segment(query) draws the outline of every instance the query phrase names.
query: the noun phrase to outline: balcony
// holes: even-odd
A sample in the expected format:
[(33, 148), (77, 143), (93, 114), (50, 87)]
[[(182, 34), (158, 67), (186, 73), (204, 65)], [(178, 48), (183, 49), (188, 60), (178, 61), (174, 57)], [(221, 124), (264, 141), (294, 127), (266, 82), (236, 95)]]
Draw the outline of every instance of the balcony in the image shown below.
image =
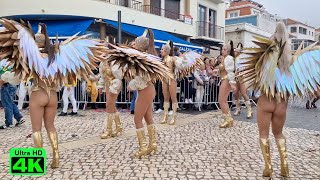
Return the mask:
[(197, 21), (196, 24), (196, 28), (197, 36), (212, 38), (219, 40), (224, 40), (224, 27), (221, 27), (217, 25), (207, 22), (201, 21)]
[(120, 6), (122, 6), (134, 9), (140, 11), (144, 10), (143, 9), (142, 2), (135, 0), (101, 0), (99, 1), (104, 1), (108, 3)]
[(118, 19), (117, 15), (119, 10), (123, 13), (121, 19), (123, 23), (131, 24), (138, 26), (147, 27), (173, 33), (177, 33), (186, 36), (195, 36), (195, 29), (191, 18), (186, 17), (178, 13), (166, 11), (162, 9), (145, 6), (143, 6), (142, 0), (66, 0), (45, 1), (47, 3), (39, 3), (39, 0), (30, 0), (26, 1), (16, 0), (1, 0), (1, 7), (3, 7), (0, 12), (0, 17), (9, 17), (18, 19), (20, 18), (24, 18), (28, 20), (52, 20), (61, 19), (65, 20), (80, 19), (105, 19), (115, 21)]
[(139, 1), (135, 0), (99, 0), (101, 1), (105, 1), (108, 3), (129, 8), (155, 15), (164, 17), (182, 22), (186, 23), (187, 24), (192, 24), (192, 18), (190, 17), (186, 17), (185, 15), (163, 9), (149, 5), (143, 5), (143, 3)]
[(196, 24), (196, 36), (191, 37), (191, 42), (195, 43), (202, 46), (210, 48), (211, 47), (221, 47), (224, 41), (225, 32), (224, 27), (219, 26), (208, 22), (201, 21), (197, 21)]

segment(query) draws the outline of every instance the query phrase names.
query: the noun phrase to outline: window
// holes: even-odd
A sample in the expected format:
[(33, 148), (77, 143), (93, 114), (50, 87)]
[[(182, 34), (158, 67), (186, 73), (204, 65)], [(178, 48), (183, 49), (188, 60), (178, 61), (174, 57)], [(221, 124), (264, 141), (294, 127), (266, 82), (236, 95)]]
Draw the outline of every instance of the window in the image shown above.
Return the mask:
[(305, 28), (299, 27), (299, 33), (302, 34), (307, 35), (307, 29)]
[(147, 12), (151, 12), (149, 13), (157, 15), (161, 16), (161, 1), (157, 0), (151, 0), (150, 2), (150, 6), (145, 6)]
[(207, 32), (206, 29), (206, 19), (207, 15), (206, 17), (207, 8), (203, 6), (199, 5), (198, 8), (198, 22), (199, 20), (197, 27), (198, 25), (197, 29), (198, 27), (198, 35), (201, 36), (205, 36), (206, 32)]
[(311, 35), (311, 31), (309, 31), (309, 35)]
[(180, 0), (165, 0), (165, 17), (173, 19), (179, 19), (180, 11)]
[(239, 11), (235, 11), (233, 12), (229, 12), (229, 18), (234, 18), (239, 16)]
[(297, 27), (291, 27), (290, 30), (291, 33), (296, 33), (297, 31)]
[(215, 33), (216, 29), (215, 27), (216, 23), (216, 11), (212, 9), (209, 9), (209, 37), (214, 38), (216, 37), (216, 31)]

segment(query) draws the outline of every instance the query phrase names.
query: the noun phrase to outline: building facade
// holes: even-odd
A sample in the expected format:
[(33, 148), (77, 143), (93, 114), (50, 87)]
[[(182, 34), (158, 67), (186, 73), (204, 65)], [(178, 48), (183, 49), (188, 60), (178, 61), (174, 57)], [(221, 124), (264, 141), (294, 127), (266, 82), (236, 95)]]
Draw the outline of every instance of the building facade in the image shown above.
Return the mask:
[(229, 6), (226, 10), (225, 18), (226, 18), (225, 22), (226, 26), (226, 41), (233, 40), (235, 45), (242, 43), (246, 47), (253, 47), (254, 45), (252, 42), (255, 36), (260, 36), (268, 38), (274, 33), (277, 21), (281, 20), (281, 18), (275, 15), (270, 14), (262, 5), (254, 1), (250, 0), (231, 0)]
[(316, 32), (315, 41), (319, 42), (318, 43), (319, 46), (320, 44), (320, 28), (318, 28), (317, 30), (316, 28)]
[(306, 47), (312, 44), (316, 41), (316, 29), (313, 27), (303, 23), (302, 23), (289, 18), (285, 20), (285, 25), (286, 23), (287, 30), (290, 34), (290, 38), (292, 45), (291, 49), (294, 51), (298, 49), (299, 45), (303, 42), (304, 42), (304, 47)]
[(224, 18), (225, 10), (224, 0), (67, 0), (44, 1), (36, 0), (21, 1), (17, 0), (2, 0), (0, 10), (0, 17), (29, 20), (34, 23), (43, 21), (48, 24), (48, 28), (51, 36), (56, 34), (68, 37), (77, 30), (83, 34), (88, 33), (92, 33), (92, 37), (104, 39), (107, 37), (113, 41), (116, 37), (118, 25), (118, 11), (121, 11), (122, 33), (122, 42), (130, 41), (138, 35), (143, 33), (144, 28), (150, 28), (156, 31), (155, 35), (156, 41), (159, 45), (164, 43), (171, 38), (182, 50), (201, 50), (203, 46), (209, 48), (219, 47), (224, 42), (225, 24)]

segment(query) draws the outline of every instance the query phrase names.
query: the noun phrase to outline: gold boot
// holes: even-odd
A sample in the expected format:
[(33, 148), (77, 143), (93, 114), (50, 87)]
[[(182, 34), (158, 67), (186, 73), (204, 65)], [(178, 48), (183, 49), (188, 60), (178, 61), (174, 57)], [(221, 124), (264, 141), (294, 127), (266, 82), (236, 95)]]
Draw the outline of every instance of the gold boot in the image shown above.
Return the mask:
[(151, 154), (152, 152), (156, 153), (157, 149), (157, 144), (156, 139), (155, 128), (153, 124), (151, 124), (147, 126), (149, 137), (149, 143), (148, 150), (148, 154)]
[(265, 169), (263, 171), (263, 176), (266, 177), (271, 177), (272, 175), (273, 170), (272, 169), (271, 161), (270, 148), (270, 144), (269, 139), (260, 138), (259, 141), (260, 142), (260, 146), (263, 156), (265, 163)]
[(167, 124), (168, 118), (168, 112), (169, 106), (169, 102), (164, 102), (164, 116), (163, 121), (160, 122), (160, 124)]
[(177, 113), (178, 103), (173, 103), (172, 105), (173, 113), (171, 123), (170, 121), (169, 125), (175, 125), (177, 117)]
[(122, 134), (123, 132), (122, 124), (120, 120), (120, 117), (119, 112), (116, 112), (114, 120), (115, 121), (116, 129), (112, 136), (115, 137)]
[(112, 123), (115, 118), (115, 113), (107, 113), (106, 126), (106, 131), (100, 135), (101, 140), (102, 139), (106, 139), (112, 137)]
[(233, 125), (233, 121), (234, 121), (229, 111), (227, 114), (224, 114), (224, 122), (218, 127), (222, 128), (226, 128), (234, 126)]
[(282, 138), (284, 139), (276, 139), (276, 142), (280, 156), (281, 164), (281, 173), (280, 175), (284, 177), (288, 177), (289, 175), (289, 171), (287, 159), (287, 152), (286, 143), (286, 139)]
[(48, 137), (50, 141), (52, 147), (53, 153), (53, 160), (51, 166), (51, 168), (58, 168), (59, 166), (60, 156), (59, 158), (58, 142), (58, 136), (56, 132), (55, 131), (53, 132), (48, 132)]
[(138, 158), (140, 158), (144, 156), (148, 155), (148, 148), (145, 135), (144, 130), (142, 127), (141, 129), (137, 129), (137, 135), (139, 143), (139, 150), (135, 153), (135, 157)]
[(43, 142), (42, 135), (40, 131), (37, 131), (32, 134), (34, 143), (34, 147), (37, 148), (42, 148), (43, 146)]
[(235, 116), (239, 116), (241, 111), (240, 102), (240, 100), (235, 100), (236, 110), (234, 113)]
[(251, 119), (253, 117), (253, 113), (251, 105), (251, 102), (249, 101), (245, 101), (245, 104), (247, 108), (247, 119)]

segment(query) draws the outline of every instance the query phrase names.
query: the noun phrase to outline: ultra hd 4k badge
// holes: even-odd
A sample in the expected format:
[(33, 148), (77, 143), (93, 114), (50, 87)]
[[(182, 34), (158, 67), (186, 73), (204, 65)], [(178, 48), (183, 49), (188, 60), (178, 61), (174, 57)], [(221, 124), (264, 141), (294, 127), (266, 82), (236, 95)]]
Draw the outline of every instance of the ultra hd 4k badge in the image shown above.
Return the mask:
[(41, 176), (46, 174), (46, 151), (42, 148), (12, 148), (10, 151), (10, 174), (14, 176)]

